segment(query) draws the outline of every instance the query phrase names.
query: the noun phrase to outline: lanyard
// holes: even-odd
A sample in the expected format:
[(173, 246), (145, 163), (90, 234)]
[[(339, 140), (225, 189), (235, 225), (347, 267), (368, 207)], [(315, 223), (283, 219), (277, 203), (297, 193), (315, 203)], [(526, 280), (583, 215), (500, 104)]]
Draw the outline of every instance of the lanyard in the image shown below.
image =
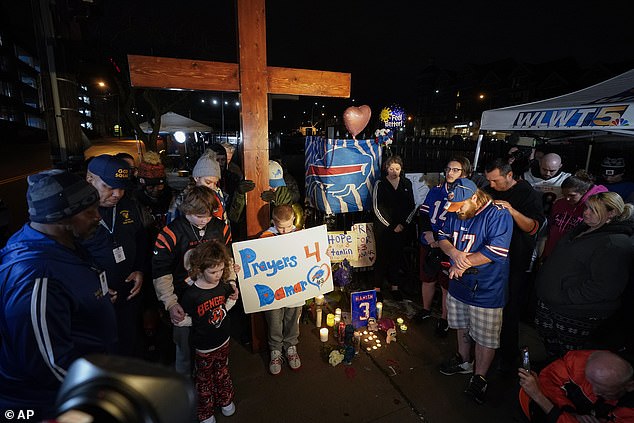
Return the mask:
[(113, 235), (115, 229), (116, 209), (116, 204), (113, 208), (112, 221), (112, 225), (109, 229), (102, 218), (99, 223), (112, 235)]

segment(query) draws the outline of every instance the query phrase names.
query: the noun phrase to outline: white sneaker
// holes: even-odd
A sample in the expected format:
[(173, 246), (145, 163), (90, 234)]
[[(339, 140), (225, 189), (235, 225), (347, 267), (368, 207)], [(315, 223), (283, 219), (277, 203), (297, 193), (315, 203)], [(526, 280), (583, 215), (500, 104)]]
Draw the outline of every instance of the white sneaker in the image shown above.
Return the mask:
[(297, 352), (296, 346), (289, 346), (286, 352), (286, 357), (290, 366), (292, 370), (298, 370), (301, 366), (301, 361), (299, 356)]
[(212, 416), (202, 421), (201, 423), (216, 423), (216, 420), (214, 415), (212, 415)]
[(229, 405), (221, 407), (222, 414), (225, 416), (232, 416), (235, 412), (236, 408), (234, 402), (231, 402)]
[(269, 366), (270, 373), (274, 375), (278, 375), (281, 372), (283, 359), (281, 351), (277, 350), (272, 350), (271, 352), (271, 356)]

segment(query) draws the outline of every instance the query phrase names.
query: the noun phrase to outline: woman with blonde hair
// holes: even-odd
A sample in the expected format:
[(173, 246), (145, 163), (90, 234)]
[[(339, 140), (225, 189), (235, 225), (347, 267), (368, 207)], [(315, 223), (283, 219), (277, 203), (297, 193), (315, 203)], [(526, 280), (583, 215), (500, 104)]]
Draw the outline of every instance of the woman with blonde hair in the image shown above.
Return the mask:
[(632, 242), (634, 227), (632, 220), (634, 205), (625, 202), (617, 193), (603, 192), (590, 196), (587, 200), (582, 223), (567, 234), (563, 236), (537, 274), (536, 289), (538, 300), (535, 320), (538, 331), (545, 344), (546, 351), (551, 358), (561, 357), (569, 350), (589, 348), (588, 342), (596, 329), (619, 309), (623, 293), (628, 283), (634, 250)]

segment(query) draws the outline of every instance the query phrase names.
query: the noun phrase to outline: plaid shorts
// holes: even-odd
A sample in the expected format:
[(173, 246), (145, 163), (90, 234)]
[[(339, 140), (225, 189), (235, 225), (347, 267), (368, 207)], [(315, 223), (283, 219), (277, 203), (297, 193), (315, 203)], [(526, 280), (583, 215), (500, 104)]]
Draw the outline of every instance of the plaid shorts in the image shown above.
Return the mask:
[(503, 308), (486, 308), (469, 305), (460, 301), (448, 294), (446, 303), (448, 312), (448, 322), (450, 327), (456, 329), (467, 329), (470, 336), (476, 343), (485, 347), (495, 349), (499, 348), (500, 344), (500, 335), (502, 323), (502, 318)]

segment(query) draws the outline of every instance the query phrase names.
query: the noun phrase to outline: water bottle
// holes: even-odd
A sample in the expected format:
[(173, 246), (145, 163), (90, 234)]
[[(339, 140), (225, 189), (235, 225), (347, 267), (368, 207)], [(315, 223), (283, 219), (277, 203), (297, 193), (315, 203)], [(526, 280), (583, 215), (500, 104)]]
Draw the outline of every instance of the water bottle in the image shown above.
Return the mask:
[(528, 347), (524, 347), (522, 350), (522, 368), (526, 370), (528, 372), (530, 372), (530, 363), (529, 352)]

